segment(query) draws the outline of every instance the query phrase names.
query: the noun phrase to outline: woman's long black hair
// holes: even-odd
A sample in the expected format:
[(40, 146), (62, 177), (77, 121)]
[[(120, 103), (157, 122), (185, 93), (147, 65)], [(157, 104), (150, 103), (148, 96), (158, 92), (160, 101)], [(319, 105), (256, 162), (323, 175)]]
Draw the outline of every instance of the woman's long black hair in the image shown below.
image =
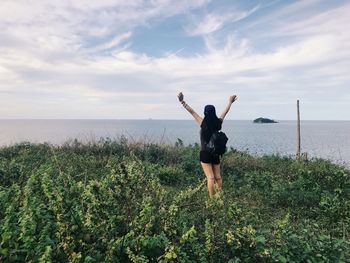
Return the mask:
[(215, 131), (221, 130), (222, 126), (222, 124), (221, 120), (217, 117), (215, 107), (212, 105), (206, 105), (204, 109), (204, 119), (201, 125), (202, 130), (204, 137), (206, 141), (209, 141), (211, 134)]

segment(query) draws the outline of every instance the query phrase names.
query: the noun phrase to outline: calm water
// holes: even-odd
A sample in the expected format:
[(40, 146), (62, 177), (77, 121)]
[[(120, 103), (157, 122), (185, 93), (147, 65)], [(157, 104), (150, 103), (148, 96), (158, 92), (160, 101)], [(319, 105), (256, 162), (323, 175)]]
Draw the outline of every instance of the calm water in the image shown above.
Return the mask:
[[(174, 143), (179, 137), (186, 143), (199, 142), (199, 127), (193, 120), (0, 120), (0, 145), (9, 145), (23, 141), (38, 142), (49, 142), (55, 144), (59, 144), (68, 140), (76, 138), (84, 141), (89, 140), (95, 140), (101, 137), (119, 138), (122, 134), (132, 140), (143, 140), (149, 142), (155, 142)], [(268, 154), (275, 153), (291, 155), (296, 153), (296, 121), (282, 121), (277, 124), (254, 124), (250, 121), (225, 120), (223, 130), (229, 138), (229, 145), (239, 150), (246, 150), (254, 154)], [(307, 153), (311, 156), (321, 157), (350, 166), (350, 121), (302, 121), (301, 125), (302, 139), (302, 151)]]

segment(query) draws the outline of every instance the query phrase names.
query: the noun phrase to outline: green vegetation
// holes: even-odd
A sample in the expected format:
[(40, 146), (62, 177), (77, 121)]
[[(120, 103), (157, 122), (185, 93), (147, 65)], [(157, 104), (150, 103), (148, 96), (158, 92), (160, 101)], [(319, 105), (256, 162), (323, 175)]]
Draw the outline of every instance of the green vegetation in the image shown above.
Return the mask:
[(180, 139), (174, 146), (142, 143), (130, 143), (124, 137), (117, 141), (106, 139), (85, 144), (74, 141), (59, 147), (42, 144), (20, 144), (0, 149), (0, 262), (232, 262), (350, 262), (350, 175), (344, 168), (323, 160), (315, 160), (299, 162), (287, 157), (275, 156), (256, 157), (231, 149), (224, 157), (222, 170), (224, 187), (221, 195), (209, 200), (202, 170), (198, 161), (199, 145), (184, 145)]
[(261, 117), (256, 119), (252, 122), (257, 123), (279, 123), (277, 122), (276, 121), (271, 119), (265, 118), (263, 118)]

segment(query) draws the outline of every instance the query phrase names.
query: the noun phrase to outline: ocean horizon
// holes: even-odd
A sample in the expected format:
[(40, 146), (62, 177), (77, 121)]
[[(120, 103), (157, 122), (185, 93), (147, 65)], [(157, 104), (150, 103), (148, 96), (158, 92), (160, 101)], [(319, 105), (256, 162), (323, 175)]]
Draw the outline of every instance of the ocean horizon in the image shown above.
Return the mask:
[[(132, 141), (143, 141), (149, 143), (163, 143), (172, 144), (180, 139), (185, 144), (199, 143), (199, 125), (193, 120), (184, 120), (176, 119), (172, 120), (150, 119), (0, 119), (0, 146), (7, 146), (22, 142), (41, 143), (46, 142), (52, 144), (59, 145), (74, 139), (85, 142), (106, 138), (117, 139), (123, 136)], [(279, 120), (274, 124), (255, 124), (250, 120), (225, 120), (222, 129), (229, 137), (228, 146), (257, 155), (271, 154), (288, 155), (295, 155), (297, 147), (297, 124), (295, 120)], [(334, 120), (330, 121), (310, 120), (301, 120), (301, 140), (302, 152), (306, 152), (309, 157), (324, 158), (350, 167), (350, 121)]]

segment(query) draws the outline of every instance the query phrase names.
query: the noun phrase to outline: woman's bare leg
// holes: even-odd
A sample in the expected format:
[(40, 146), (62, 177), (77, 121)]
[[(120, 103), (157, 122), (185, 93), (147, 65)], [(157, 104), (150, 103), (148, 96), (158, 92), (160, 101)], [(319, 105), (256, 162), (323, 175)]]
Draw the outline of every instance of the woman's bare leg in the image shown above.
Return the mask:
[(222, 180), (220, 172), (220, 164), (214, 164), (213, 163), (212, 168), (214, 174), (215, 182), (217, 183), (218, 189), (220, 192), (222, 188)]
[(214, 173), (212, 168), (212, 164), (208, 163), (205, 163), (201, 162), (202, 167), (207, 179), (207, 184), (209, 195), (211, 198), (214, 194), (214, 186), (215, 178)]

